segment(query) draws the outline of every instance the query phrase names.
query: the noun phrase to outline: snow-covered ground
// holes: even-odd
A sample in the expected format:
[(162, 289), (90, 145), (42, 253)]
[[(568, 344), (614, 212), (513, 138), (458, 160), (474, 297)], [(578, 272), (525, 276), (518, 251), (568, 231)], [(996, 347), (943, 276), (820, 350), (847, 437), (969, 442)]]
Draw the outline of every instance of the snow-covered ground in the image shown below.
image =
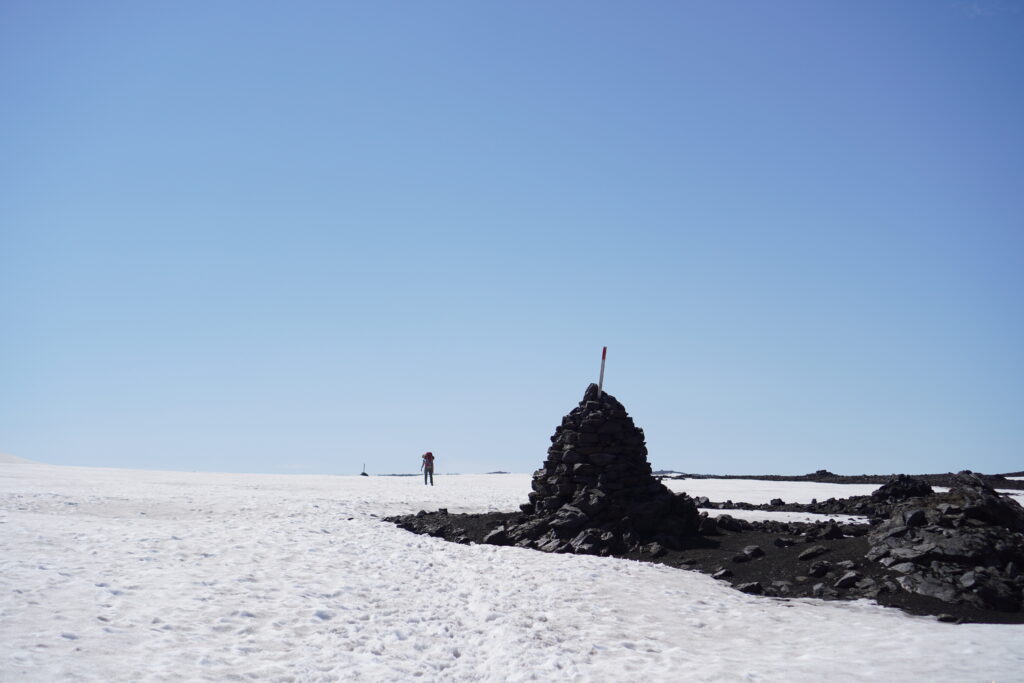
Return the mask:
[(672, 480), (667, 479), (662, 482), (674, 491), (684, 491), (694, 497), (705, 496), (714, 501), (734, 500), (757, 504), (769, 503), (772, 499), (779, 498), (788, 503), (809, 503), (815, 498), (821, 501), (831, 498), (844, 498), (852, 496), (867, 495), (878, 488), (878, 485), (862, 484), (852, 484), (848, 485), (806, 482), (786, 482), (739, 479), (694, 479)]
[[(461, 546), (407, 533), (379, 520), (380, 516), (446, 507), (451, 511), (513, 510), (529, 491), (529, 475), (439, 475), (432, 489), (416, 478), (248, 475), (115, 470), (0, 463), (0, 681), (226, 680), (545, 680), (964, 681), (1019, 681), (1024, 667), (1021, 626), (951, 625), (870, 604), (766, 599), (742, 594), (704, 575), (644, 563), (486, 546)], [(867, 487), (687, 479), (671, 487), (714, 499), (798, 501), (867, 492)]]
[[(685, 492), (693, 496), (705, 496), (712, 501), (719, 502), (730, 500), (758, 504), (770, 503), (772, 499), (779, 498), (788, 503), (809, 503), (814, 499), (822, 500), (869, 494), (879, 487), (872, 485), (844, 485), (801, 482), (782, 482), (754, 480), (704, 479), (666, 480), (662, 482), (670, 489), (677, 492)], [(739, 519), (754, 520), (796, 521), (803, 522), (822, 520), (833, 520), (844, 523), (866, 523), (866, 517), (845, 515), (823, 515), (789, 512), (784, 512), (706, 509), (710, 516), (726, 514)]]

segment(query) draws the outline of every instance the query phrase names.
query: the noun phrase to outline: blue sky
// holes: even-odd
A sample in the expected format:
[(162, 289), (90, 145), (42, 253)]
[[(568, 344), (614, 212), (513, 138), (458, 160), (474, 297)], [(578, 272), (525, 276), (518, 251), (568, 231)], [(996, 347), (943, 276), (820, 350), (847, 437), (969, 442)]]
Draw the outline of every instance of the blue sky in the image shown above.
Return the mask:
[(1024, 7), (993, 2), (570, 2), (540, 3), (6, 2), (0, 5), (0, 434), (0, 452), (56, 464), (199, 470), (338, 473), (414, 471), (429, 448), (442, 472), (532, 471), (543, 461), (551, 432), (597, 376), (601, 346), (610, 347), (606, 385), (645, 430), (654, 467), (724, 473), (1012, 471), (1024, 465)]

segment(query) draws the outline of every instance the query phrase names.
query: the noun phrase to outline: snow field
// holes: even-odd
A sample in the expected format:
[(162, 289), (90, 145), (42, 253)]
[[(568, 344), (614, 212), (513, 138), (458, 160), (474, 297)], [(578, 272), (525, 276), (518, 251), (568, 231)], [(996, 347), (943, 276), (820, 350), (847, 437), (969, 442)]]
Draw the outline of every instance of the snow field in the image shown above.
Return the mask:
[[(675, 492), (685, 492), (694, 497), (705, 496), (715, 503), (728, 500), (747, 502), (753, 504), (766, 504), (778, 497), (789, 503), (810, 503), (812, 499), (825, 500), (830, 497), (843, 498), (855, 495), (868, 495), (878, 486), (821, 484), (802, 482), (781, 482), (754, 480), (698, 479), (672, 480), (665, 479), (662, 483)], [(807, 513), (730, 509), (700, 508), (713, 517), (724, 514), (749, 521), (762, 520), (771, 520), (783, 522), (807, 522), (830, 520), (842, 523), (865, 523), (866, 517), (842, 514), (824, 515)], [(742, 492), (742, 496), (737, 496), (737, 492)]]
[[(1017, 680), (1024, 664), (1018, 626), (942, 624), (869, 604), (770, 600), (742, 594), (701, 574), (623, 560), (545, 554), (523, 549), (457, 545), (408, 533), (379, 521), (380, 516), (446, 507), (452, 512), (515, 509), (529, 491), (529, 475), (439, 475), (433, 489), (417, 478), (250, 475), (112, 470), (19, 464), (0, 466), (0, 681), (219, 680), (342, 681), (353, 680), (764, 680)], [(762, 502), (742, 481), (719, 481), (713, 494), (714, 480), (670, 482), (693, 495)], [(819, 485), (755, 482), (774, 486), (771, 495), (791, 502), (854, 493), (823, 493)]]
[(722, 502), (729, 499), (754, 504), (768, 504), (772, 499), (781, 498), (787, 503), (809, 503), (816, 498), (821, 501), (831, 498), (844, 498), (852, 496), (867, 495), (877, 489), (878, 485), (852, 484), (848, 485), (807, 482), (785, 482), (737, 479), (696, 479), (670, 480), (666, 479), (662, 482), (675, 492), (685, 492), (694, 497), (707, 496), (711, 501)]

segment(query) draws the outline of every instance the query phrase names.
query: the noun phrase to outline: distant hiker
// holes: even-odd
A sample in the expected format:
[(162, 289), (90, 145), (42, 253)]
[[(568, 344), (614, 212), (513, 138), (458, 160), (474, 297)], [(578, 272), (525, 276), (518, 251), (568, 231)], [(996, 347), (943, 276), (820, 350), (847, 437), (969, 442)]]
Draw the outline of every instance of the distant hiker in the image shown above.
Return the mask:
[(429, 477), (429, 484), (433, 487), (434, 457), (431, 452), (426, 452), (422, 457), (422, 461), (421, 468), (424, 474), (424, 483), (426, 486)]

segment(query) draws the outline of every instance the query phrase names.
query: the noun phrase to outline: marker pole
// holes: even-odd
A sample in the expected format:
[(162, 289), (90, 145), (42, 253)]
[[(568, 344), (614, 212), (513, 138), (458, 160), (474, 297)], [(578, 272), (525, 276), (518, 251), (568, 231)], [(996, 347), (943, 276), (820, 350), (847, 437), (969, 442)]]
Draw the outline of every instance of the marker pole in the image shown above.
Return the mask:
[(600, 400), (602, 394), (603, 382), (607, 352), (607, 346), (603, 347), (600, 372), (599, 385), (598, 399)]

